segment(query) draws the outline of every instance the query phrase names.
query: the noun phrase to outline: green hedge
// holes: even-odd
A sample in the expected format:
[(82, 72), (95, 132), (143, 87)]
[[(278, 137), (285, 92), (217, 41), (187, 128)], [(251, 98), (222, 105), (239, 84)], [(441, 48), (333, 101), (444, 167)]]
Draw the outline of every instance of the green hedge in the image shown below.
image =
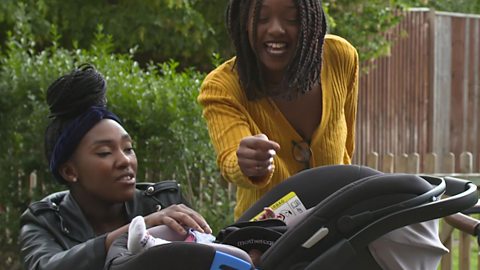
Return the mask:
[[(232, 221), (232, 202), (222, 182), (216, 166), (214, 152), (210, 143), (206, 126), (201, 116), (201, 109), (196, 100), (201, 82), (205, 74), (196, 71), (192, 69), (180, 72), (176, 71), (177, 63), (173, 61), (157, 65), (152, 64), (143, 70), (133, 59), (133, 51), (129, 54), (111, 54), (112, 42), (111, 37), (104, 35), (100, 27), (96, 32), (93, 44), (90, 49), (65, 50), (59, 47), (57, 41), (53, 40), (52, 45), (37, 53), (28, 30), (21, 29), (9, 35), (6, 47), (0, 57), (0, 150), (0, 204), (2, 213), (0, 217), (2, 255), (0, 269), (11, 269), (18, 260), (17, 246), (18, 222), (19, 216), (32, 200), (38, 199), (49, 193), (65, 188), (55, 184), (49, 172), (43, 152), (43, 137), (48, 118), (48, 110), (45, 100), (45, 91), (49, 84), (59, 76), (68, 72), (81, 63), (93, 63), (106, 77), (108, 86), (107, 95), (110, 109), (121, 117), (127, 130), (133, 137), (139, 162), (138, 180), (155, 181), (167, 179), (177, 179), (182, 185), (184, 194), (191, 200), (192, 206), (198, 210), (207, 218), (215, 230)], [(36, 171), (39, 185), (33, 194), (29, 194), (29, 174)]]

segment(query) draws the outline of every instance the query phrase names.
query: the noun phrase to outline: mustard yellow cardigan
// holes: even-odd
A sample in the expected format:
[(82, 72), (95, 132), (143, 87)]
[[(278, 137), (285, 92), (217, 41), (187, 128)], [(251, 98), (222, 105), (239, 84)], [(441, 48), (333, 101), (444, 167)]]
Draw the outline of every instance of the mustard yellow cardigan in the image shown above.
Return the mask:
[[(198, 100), (203, 107), (203, 115), (206, 120), (210, 136), (217, 155), (217, 162), (224, 178), (237, 186), (236, 205), (234, 215), (236, 219), (266, 192), (287, 178), (303, 169), (305, 165), (295, 160), (292, 155), (292, 141), (301, 142), (302, 138), (290, 124), (275, 104), (269, 97), (254, 101), (248, 101), (244, 92), (240, 85), (237, 71), (233, 68), (235, 57), (224, 63), (207, 75), (202, 84)], [(323, 108), (321, 122), (313, 134), (310, 144), (313, 154), (310, 161), (310, 167), (335, 164), (349, 164), (354, 150), (355, 122), (357, 107), (358, 83), (358, 57), (356, 49), (344, 39), (333, 35), (326, 35), (324, 44), (321, 77)], [(236, 151), (242, 138), (259, 133), (265, 133), (270, 140), (280, 143), (281, 149), (274, 158), (274, 171), (259, 183), (254, 183), (247, 177), (243, 175), (238, 165)]]

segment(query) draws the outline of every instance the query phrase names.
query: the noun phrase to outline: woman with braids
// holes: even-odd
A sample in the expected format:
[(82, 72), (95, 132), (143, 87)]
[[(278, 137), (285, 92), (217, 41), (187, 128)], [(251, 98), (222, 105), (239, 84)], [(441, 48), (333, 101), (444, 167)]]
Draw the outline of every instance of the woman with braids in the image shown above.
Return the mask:
[(198, 100), (203, 107), (203, 114), (207, 122), (211, 139), (217, 153), (217, 162), (225, 179), (237, 185), (237, 202), (235, 210), (235, 218), (239, 217), (244, 211), (270, 189), (292, 175), (307, 168), (332, 164), (349, 164), (353, 155), (357, 101), (358, 56), (355, 49), (345, 40), (335, 35), (326, 35), (326, 21), (320, 0), (231, 0), (227, 9), (227, 27), (236, 50), (236, 56), (222, 64), (208, 75), (203, 82)]
[(187, 233), (184, 227), (188, 227), (200, 232), (211, 233), (211, 229), (203, 218), (193, 210), (181, 204), (173, 205), (157, 211), (158, 203), (136, 188), (137, 161), (130, 137), (122, 126), (118, 117), (107, 110), (105, 97), (106, 85), (104, 78), (91, 66), (85, 65), (58, 79), (47, 89), (47, 99), (52, 119), (46, 130), (45, 137), (45, 149), (51, 172), (56, 180), (68, 187), (68, 191), (53, 194), (38, 202), (32, 203), (21, 217), (20, 245), (25, 269), (50, 270), (81, 269), (88, 270), (103, 269), (107, 252), (113, 240), (127, 231), (129, 222), (136, 216), (143, 216), (147, 227), (163, 224), (183, 235)]

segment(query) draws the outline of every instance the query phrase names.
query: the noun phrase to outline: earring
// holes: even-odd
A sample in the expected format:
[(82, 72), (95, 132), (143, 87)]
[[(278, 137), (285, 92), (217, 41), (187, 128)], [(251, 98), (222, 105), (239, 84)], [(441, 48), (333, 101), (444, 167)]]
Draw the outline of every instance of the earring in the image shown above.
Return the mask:
[(75, 176), (73, 179), (72, 177), (72, 182), (77, 182), (77, 178)]

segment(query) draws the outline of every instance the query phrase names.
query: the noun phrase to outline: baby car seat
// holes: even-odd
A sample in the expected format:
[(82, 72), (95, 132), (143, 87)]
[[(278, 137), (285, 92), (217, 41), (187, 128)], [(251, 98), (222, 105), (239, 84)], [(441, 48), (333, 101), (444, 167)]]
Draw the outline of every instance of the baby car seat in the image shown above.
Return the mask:
[[(237, 223), (223, 229), (218, 236), (219, 242), (231, 244), (245, 249), (258, 248), (254, 245), (247, 247), (241, 243), (271, 243), (261, 258), (260, 269), (382, 269), (370, 251), (369, 244), (388, 233), (405, 226), (446, 216), (470, 207), (477, 202), (476, 185), (463, 180), (450, 178), (446, 181), (442, 178), (409, 174), (385, 174), (366, 167), (351, 165), (336, 165), (316, 168), (301, 172), (271, 190), (240, 217)], [(309, 210), (307, 213), (296, 218), (295, 222), (278, 230), (279, 225), (263, 228), (256, 222), (250, 222), (263, 208), (274, 204), (292, 190)], [(251, 235), (262, 235), (262, 230), (273, 230), (280, 234), (276, 237), (271, 237), (265, 241), (258, 239), (252, 239)], [(411, 260), (427, 260), (428, 254), (420, 254)], [(451, 197), (441, 199), (443, 193)]]
[[(470, 207), (477, 202), (476, 186), (468, 181), (452, 178), (444, 179), (436, 177), (407, 174), (385, 174), (367, 167), (352, 165), (335, 165), (315, 168), (294, 175), (271, 190), (245, 212), (236, 223), (226, 227), (217, 235), (218, 242), (238, 247), (246, 252), (256, 248), (263, 253), (258, 269), (272, 270), (291, 269), (380, 269), (380, 265), (369, 250), (370, 243), (397, 229), (413, 224), (446, 216)], [(124, 235), (115, 241), (109, 251), (105, 266), (105, 270), (154, 269), (216, 269), (233, 270), (254, 269), (247, 258), (243, 258), (236, 253), (227, 253), (208, 245), (194, 243), (176, 242), (150, 248), (145, 252), (133, 255), (126, 250), (127, 237)], [(295, 219), (287, 224), (279, 220), (252, 221), (266, 207), (274, 204), (292, 192), (296, 195), (308, 211), (298, 215)], [(416, 256), (415, 260), (422, 260), (422, 256)], [(444, 193), (450, 197), (441, 198)]]

